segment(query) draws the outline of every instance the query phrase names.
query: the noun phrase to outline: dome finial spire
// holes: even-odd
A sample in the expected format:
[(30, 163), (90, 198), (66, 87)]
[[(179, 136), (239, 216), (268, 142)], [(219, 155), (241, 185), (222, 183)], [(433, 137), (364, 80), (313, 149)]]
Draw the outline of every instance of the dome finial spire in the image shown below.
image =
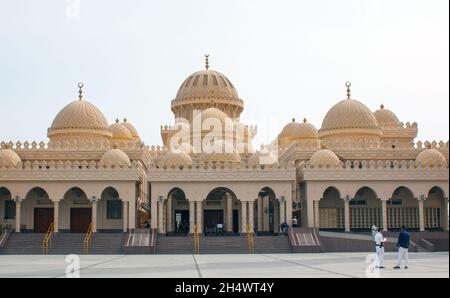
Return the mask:
[(383, 109), (385, 108), (384, 104), (381, 104), (380, 108)]
[(78, 84), (79, 90), (78, 94), (79, 92), (79, 100), (82, 100), (83, 96), (83, 89), (82, 91), (83, 86), (84, 86), (82, 82), (81, 82), (79, 83)]
[(209, 54), (206, 54), (205, 57), (205, 67), (207, 71), (209, 68)]
[(347, 89), (347, 99), (351, 99), (351, 92), (350, 88), (351, 86), (351, 82), (347, 81), (345, 85), (346, 85)]

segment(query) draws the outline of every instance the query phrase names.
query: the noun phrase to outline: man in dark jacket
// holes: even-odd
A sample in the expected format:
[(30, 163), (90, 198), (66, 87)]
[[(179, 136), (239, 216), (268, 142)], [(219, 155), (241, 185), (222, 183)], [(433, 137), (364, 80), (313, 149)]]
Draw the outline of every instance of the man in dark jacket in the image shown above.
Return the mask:
[(406, 227), (402, 225), (402, 229), (399, 235), (398, 241), (397, 243), (397, 247), (399, 251), (397, 265), (393, 268), (396, 269), (400, 269), (402, 259), (405, 259), (405, 269), (408, 269), (408, 252), (410, 240), (410, 236), (408, 232), (406, 231)]

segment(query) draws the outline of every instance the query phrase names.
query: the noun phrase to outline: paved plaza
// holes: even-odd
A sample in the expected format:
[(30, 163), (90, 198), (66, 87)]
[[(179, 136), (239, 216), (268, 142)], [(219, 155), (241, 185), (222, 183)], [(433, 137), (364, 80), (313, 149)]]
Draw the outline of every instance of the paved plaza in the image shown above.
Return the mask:
[[(293, 254), (271, 255), (140, 255), (96, 255), (80, 256), (80, 263), (79, 270), (67, 270), (82, 278), (89, 278), (104, 277), (109, 278), (130, 277), (143, 278), (147, 277), (160, 278), (302, 278), (352, 278), (377, 277), (376, 272), (371, 270), (372, 265), (370, 261), (372, 257), (365, 253), (325, 253), (321, 254)], [(12, 256), (0, 255), (0, 277), (12, 277), (27, 278), (38, 277), (65, 278), (67, 268), (78, 268), (66, 262), (66, 256), (47, 256), (43, 255), (29, 256)], [(408, 270), (395, 270), (391, 268), (395, 265), (396, 254), (386, 253), (386, 269), (381, 271), (379, 277), (384, 278), (449, 278), (449, 253), (418, 253), (410, 254), (410, 265)]]

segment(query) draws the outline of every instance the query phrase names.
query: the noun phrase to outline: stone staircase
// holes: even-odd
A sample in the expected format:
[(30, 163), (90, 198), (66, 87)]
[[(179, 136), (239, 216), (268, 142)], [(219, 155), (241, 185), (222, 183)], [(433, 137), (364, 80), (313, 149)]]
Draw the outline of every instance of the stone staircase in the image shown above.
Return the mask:
[(4, 246), (0, 249), (0, 254), (9, 255), (13, 255), (17, 254), (24, 255), (38, 255), (43, 253), (42, 248), (42, 242), (44, 238), (45, 234), (31, 233), (17, 233), (11, 232), (9, 237)]
[[(11, 233), (10, 237), (3, 248), (0, 253), (5, 254), (42, 254), (42, 242), (45, 234), (23, 233)], [(52, 238), (48, 253), (54, 255), (79, 254), (84, 254), (84, 244), (85, 234), (69, 233), (55, 233)], [(94, 233), (88, 253), (89, 254), (122, 254), (125, 234), (123, 233)]]
[(258, 236), (254, 238), (254, 252), (257, 254), (285, 254), (293, 252), (290, 244), (289, 237), (285, 236)]
[(156, 249), (155, 254), (194, 254), (194, 239), (192, 236), (180, 237), (174, 237), (158, 236), (157, 238)]

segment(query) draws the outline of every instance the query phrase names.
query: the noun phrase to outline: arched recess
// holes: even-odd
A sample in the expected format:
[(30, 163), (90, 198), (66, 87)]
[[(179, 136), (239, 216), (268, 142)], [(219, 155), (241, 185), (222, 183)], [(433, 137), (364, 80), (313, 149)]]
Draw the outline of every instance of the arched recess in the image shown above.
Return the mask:
[(399, 230), (403, 226), (410, 230), (415, 230), (419, 229), (420, 222), (419, 217), (419, 209), (418, 202), (410, 188), (403, 186), (399, 186), (401, 187), (396, 188), (392, 194), (391, 199), (387, 201), (388, 221), (388, 230)]
[(175, 187), (169, 191), (165, 205), (164, 205), (167, 212), (166, 221), (167, 229), (167, 233), (170, 234), (186, 235), (189, 231), (189, 220), (190, 216), (189, 211), (189, 203), (186, 196), (185, 192), (179, 187)]
[(263, 187), (258, 194), (258, 199), (256, 203), (255, 213), (257, 218), (255, 222), (257, 227), (258, 234), (275, 234), (279, 233), (281, 221), (280, 216), (280, 204), (273, 189), (269, 187)]
[(319, 202), (319, 219), (320, 229), (329, 230), (344, 230), (345, 226), (344, 209), (344, 202), (338, 189), (334, 186), (330, 186), (325, 190), (321, 199)]
[(114, 231), (123, 231), (123, 204), (121, 199), (119, 193), (116, 188), (110, 186), (104, 189), (101, 194), (101, 198), (98, 202), (97, 209), (97, 229), (99, 232)]
[(13, 201), (11, 193), (9, 189), (5, 187), (0, 187), (0, 220), (1, 218), (0, 227), (0, 235), (2, 231), (3, 231), (5, 227), (12, 228), (14, 224), (16, 208), (15, 206), (15, 202)]
[(426, 199), (424, 202), (424, 217), (425, 229), (430, 230), (441, 230), (445, 227), (448, 214), (448, 206), (445, 206), (446, 203), (444, 199), (445, 195), (443, 189), (437, 186), (433, 186), (429, 191)]
[(381, 200), (379, 200), (377, 195), (375, 191), (370, 187), (364, 186), (359, 189), (356, 193), (354, 197), (350, 202), (350, 230), (370, 230), (373, 225), (374, 225), (380, 228), (383, 226), (381, 204)]
[(21, 226), (21, 230), (32, 231), (35, 233), (46, 233), (49, 227), (54, 221), (54, 215), (53, 202), (51, 201), (47, 192), (44, 188), (40, 187), (33, 187), (26, 194), (21, 206), (21, 214), (20, 218)]
[(60, 203), (59, 210), (59, 228), (60, 232), (82, 233), (86, 233), (92, 221), (92, 204), (88, 199), (86, 194), (84, 190), (78, 187), (72, 187), (66, 191)]
[[(240, 216), (242, 209), (242, 202), (238, 200), (234, 191), (226, 187), (216, 187), (209, 192), (202, 204), (203, 212), (203, 232), (208, 235), (238, 234), (241, 228)], [(223, 229), (219, 229), (221, 225)]]

